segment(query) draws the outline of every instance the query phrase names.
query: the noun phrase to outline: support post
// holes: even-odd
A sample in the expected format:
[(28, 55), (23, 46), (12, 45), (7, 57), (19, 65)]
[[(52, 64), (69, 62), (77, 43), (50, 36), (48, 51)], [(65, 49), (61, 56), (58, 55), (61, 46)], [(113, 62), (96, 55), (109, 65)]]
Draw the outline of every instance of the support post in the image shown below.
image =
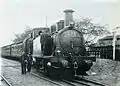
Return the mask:
[(116, 36), (115, 32), (113, 32), (113, 60), (115, 60), (115, 46)]
[(115, 27), (117, 28), (113, 29), (113, 60), (115, 60), (115, 47), (116, 37), (116, 33), (117, 31), (116, 30), (120, 29), (120, 27)]

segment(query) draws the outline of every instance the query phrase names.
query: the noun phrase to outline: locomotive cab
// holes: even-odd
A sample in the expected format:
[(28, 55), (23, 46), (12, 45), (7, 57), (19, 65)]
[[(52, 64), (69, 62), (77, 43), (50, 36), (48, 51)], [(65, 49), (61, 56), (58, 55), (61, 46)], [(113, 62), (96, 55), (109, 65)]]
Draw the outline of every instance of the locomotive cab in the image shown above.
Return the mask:
[(41, 36), (40, 40), (42, 47), (41, 45), (42, 51), (44, 56), (51, 56), (53, 52), (53, 44), (54, 46), (53, 40), (50, 34), (43, 33)]

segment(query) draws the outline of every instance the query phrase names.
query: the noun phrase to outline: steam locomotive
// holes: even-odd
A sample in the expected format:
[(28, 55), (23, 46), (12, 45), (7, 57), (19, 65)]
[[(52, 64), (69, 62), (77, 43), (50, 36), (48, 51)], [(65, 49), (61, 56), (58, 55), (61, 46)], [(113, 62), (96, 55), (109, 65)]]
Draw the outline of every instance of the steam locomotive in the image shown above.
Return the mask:
[[(39, 71), (40, 68), (45, 73), (50, 76), (65, 76), (70, 77), (83, 74), (86, 74), (86, 70), (87, 72), (91, 67), (92, 66), (94, 61), (96, 61), (96, 57), (91, 56), (87, 56), (87, 53), (85, 45), (84, 40), (83, 34), (76, 28), (75, 29), (74, 24), (69, 24), (69, 26), (65, 27), (62, 29), (51, 34), (46, 33), (42, 33), (42, 35), (40, 36), (33, 37), (33, 54), (32, 52), (33, 63)], [(17, 43), (16, 43), (2, 47), (1, 49), (2, 49), (1, 55), (3, 56), (12, 57), (10, 58), (16, 57), (20, 58), (22, 56), (24, 49), (23, 51), (23, 47), (24, 43), (23, 42), (19, 42)], [(43, 45), (42, 42), (44, 42), (44, 50), (43, 52), (42, 45)], [(40, 38), (44, 37), (45, 39), (45, 41)], [(69, 15), (68, 18), (70, 15), (69, 13)]]
[[(87, 72), (91, 67), (93, 65), (93, 61), (97, 60), (96, 59), (95, 57), (87, 56), (87, 52), (85, 47), (83, 35), (80, 31), (74, 28), (75, 27), (71, 25), (71, 26), (64, 28), (61, 30), (53, 34), (52, 33), (51, 39), (53, 39), (53, 47), (50, 48), (52, 48), (53, 48), (53, 52), (52, 53), (52, 49), (47, 48), (49, 47), (46, 47), (46, 51), (50, 50), (51, 51), (51, 53), (49, 52), (48, 51), (49, 55), (53, 54), (51, 55), (54, 55), (50, 57), (50, 56), (44, 56), (43, 58), (45, 61), (46, 69), (44, 70), (47, 70), (47, 74), (49, 74), (53, 76), (57, 74), (57, 75), (61, 76), (65, 76), (70, 77), (83, 74), (86, 74), (86, 70)], [(52, 44), (48, 45), (50, 44), (47, 45), (45, 45), (50, 47), (50, 45)]]

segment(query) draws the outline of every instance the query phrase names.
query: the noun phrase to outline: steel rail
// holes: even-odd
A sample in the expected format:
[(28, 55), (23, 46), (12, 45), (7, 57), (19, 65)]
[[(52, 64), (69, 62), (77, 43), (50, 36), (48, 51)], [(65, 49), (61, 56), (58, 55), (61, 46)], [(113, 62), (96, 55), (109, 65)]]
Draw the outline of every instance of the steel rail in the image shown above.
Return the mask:
[(100, 86), (105, 86), (105, 85), (98, 83), (97, 82), (85, 79), (82, 80), (82, 81), (94, 84)]
[(5, 82), (6, 82), (8, 86), (12, 86), (14, 85), (10, 84), (8, 80), (2, 75), (1, 76)]
[(104, 84), (98, 83), (94, 81), (85, 79), (86, 78), (82, 78), (76, 77), (75, 81), (74, 79), (73, 81), (77, 83), (83, 83), (83, 84), (87, 83), (88, 85), (86, 86), (93, 86), (91, 85), (100, 86), (106, 86)]
[(40, 76), (34, 73), (29, 73), (37, 77), (47, 81), (57, 85), (60, 86), (65, 86), (59, 83), (46, 78), (42, 76)]
[(75, 84), (79, 84), (85, 86), (106, 86), (101, 84), (96, 84), (88, 82), (81, 81), (77, 80), (69, 80), (71, 81), (65, 80), (61, 80), (64, 82), (69, 84), (73, 86), (79, 86)]
[(72, 81), (86, 86), (93, 86), (93, 84), (87, 83), (86, 81), (86, 83), (82, 81), (74, 80)]
[(4, 67), (18, 67), (22, 65), (9, 65), (7, 66), (1, 66)]
[(63, 79), (62, 81), (73, 86), (77, 86), (76, 85), (69, 81)]

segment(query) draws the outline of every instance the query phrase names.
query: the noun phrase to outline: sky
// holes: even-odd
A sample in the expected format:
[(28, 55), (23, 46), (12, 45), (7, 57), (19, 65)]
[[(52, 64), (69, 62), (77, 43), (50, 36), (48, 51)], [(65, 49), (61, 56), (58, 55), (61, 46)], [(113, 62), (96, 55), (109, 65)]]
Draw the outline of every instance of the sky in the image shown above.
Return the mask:
[(66, 9), (72, 9), (75, 11), (73, 16), (75, 20), (76, 19), (80, 19), (82, 17), (86, 18), (87, 17), (92, 18), (92, 19), (95, 23), (99, 23), (103, 25), (108, 24), (109, 26), (109, 28), (108, 28), (110, 31), (115, 28), (115, 27), (120, 26), (120, 0), (0, 0), (0, 47), (9, 44), (13, 42), (11, 41), (15, 38), (15, 34), (22, 33), (28, 26), (32, 28), (41, 27), (45, 27), (46, 23), (46, 15), (47, 17), (47, 25), (49, 26), (61, 19), (64, 19), (64, 15), (63, 11)]

